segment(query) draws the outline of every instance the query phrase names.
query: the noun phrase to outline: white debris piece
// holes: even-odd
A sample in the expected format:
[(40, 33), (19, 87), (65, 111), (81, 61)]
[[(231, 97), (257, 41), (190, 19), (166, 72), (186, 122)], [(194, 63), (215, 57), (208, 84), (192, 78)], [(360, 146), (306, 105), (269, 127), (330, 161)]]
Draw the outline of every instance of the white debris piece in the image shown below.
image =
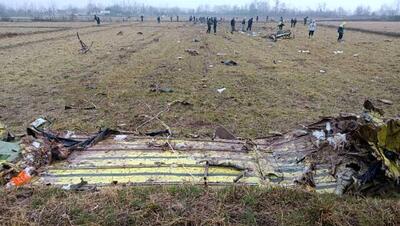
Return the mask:
[(127, 137), (127, 135), (116, 135), (114, 138), (115, 141), (124, 141)]
[(31, 126), (35, 127), (36, 128), (40, 127), (41, 126), (47, 122), (48, 122), (47, 120), (42, 118), (40, 118), (36, 119), (33, 123), (32, 121)]
[(321, 69), (320, 72), (321, 73), (326, 73), (326, 71)]
[(221, 89), (217, 89), (217, 92), (221, 94), (222, 93), (227, 89), (225, 88), (219, 88)]
[(70, 189), (71, 191), (71, 184), (66, 184), (68, 185), (63, 185), (61, 188), (61, 189), (69, 191)]
[(66, 135), (63, 137), (68, 138), (70, 138), (74, 135), (76, 134), (72, 131), (67, 131)]
[(342, 54), (344, 52), (340, 50), (336, 50), (338, 51), (334, 51), (334, 53), (335, 55), (340, 54)]
[(32, 146), (38, 149), (40, 148), (41, 144), (40, 143), (35, 141), (35, 142), (32, 143)]
[(299, 53), (310, 53), (310, 51), (308, 50), (298, 50)]
[(327, 140), (332, 147), (336, 150), (342, 149), (347, 142), (346, 134), (338, 133), (336, 133), (333, 137), (329, 137)]
[(317, 140), (321, 140), (322, 141), (326, 139), (325, 132), (322, 130), (318, 131), (314, 131), (312, 134)]

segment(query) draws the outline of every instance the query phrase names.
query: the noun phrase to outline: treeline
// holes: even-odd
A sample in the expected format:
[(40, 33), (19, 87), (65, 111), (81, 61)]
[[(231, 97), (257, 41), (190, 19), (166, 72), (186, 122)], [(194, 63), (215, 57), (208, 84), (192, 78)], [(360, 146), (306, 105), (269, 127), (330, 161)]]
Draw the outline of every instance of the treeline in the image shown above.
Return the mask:
[(185, 16), (193, 15), (214, 16), (253, 16), (257, 15), (261, 17), (295, 17), (299, 17), (307, 15), (311, 17), (328, 18), (355, 17), (361, 18), (365, 17), (383, 17), (399, 19), (400, 11), (400, 0), (394, 0), (393, 5), (383, 5), (378, 11), (372, 11), (369, 6), (359, 6), (353, 11), (348, 11), (341, 7), (334, 9), (328, 9), (326, 3), (318, 4), (315, 9), (299, 10), (289, 6), (280, 0), (254, 0), (251, 4), (241, 5), (219, 5), (215, 6), (201, 5), (194, 9), (185, 9), (176, 7), (166, 8), (155, 7), (128, 1), (122, 1), (111, 5), (105, 6), (93, 4), (89, 4), (84, 8), (70, 7), (62, 9), (51, 3), (49, 6), (38, 8), (31, 4), (26, 5), (17, 9), (7, 7), (0, 4), (0, 17), (38, 17), (43, 16), (47, 17), (83, 15), (106, 14), (109, 16), (120, 16), (127, 17), (144, 15), (147, 16), (174, 16), (178, 15)]

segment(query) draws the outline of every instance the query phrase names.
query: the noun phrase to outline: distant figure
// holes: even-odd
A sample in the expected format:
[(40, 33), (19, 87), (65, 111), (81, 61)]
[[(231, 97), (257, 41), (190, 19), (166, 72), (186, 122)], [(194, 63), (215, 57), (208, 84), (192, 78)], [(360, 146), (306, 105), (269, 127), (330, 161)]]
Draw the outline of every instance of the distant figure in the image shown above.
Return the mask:
[(314, 21), (313, 19), (309, 25), (309, 38), (312, 38), (316, 29), (317, 24), (316, 24), (315, 20)]
[(144, 20), (144, 16), (142, 14), (141, 16), (141, 22), (145, 21)]
[(170, 22), (173, 22), (173, 18), (174, 17), (170, 16)]
[(235, 29), (235, 25), (236, 23), (235, 18), (232, 18), (231, 23), (230, 21), (231, 27), (231, 32), (233, 35), (233, 32), (237, 31)]
[(214, 35), (216, 35), (217, 31), (217, 24), (218, 22), (217, 17), (214, 17), (214, 19), (211, 18), (212, 21), (213, 19), (212, 23), (213, 21), (213, 27)]
[(343, 40), (344, 30), (344, 25), (347, 23), (343, 22), (339, 27), (338, 30), (338, 34), (339, 34), (338, 38), (338, 42), (341, 42)]
[(101, 21), (99, 17), (96, 15), (94, 15), (94, 19), (97, 23), (97, 25), (100, 25)]
[(291, 21), (291, 28), (295, 27), (294, 26), (294, 18), (292, 18)]
[(160, 23), (161, 21), (161, 19), (159, 15), (157, 18), (157, 22)]
[(196, 18), (197, 17), (193, 16), (193, 21), (196, 25)]
[(266, 17), (266, 22), (270, 21), (269, 20), (269, 16)]
[(191, 15), (189, 18), (189, 22), (192, 22), (193, 18)]
[(304, 19), (304, 26), (306, 26), (308, 21), (308, 17), (307, 15)]
[(292, 27), (296, 27), (297, 22), (297, 18), (294, 18), (294, 25), (293, 23), (294, 26)]
[(246, 26), (245, 28), (246, 23), (246, 19), (245, 17), (242, 21), (242, 32), (246, 32)]
[(256, 21), (258, 24), (259, 20), (259, 16), (256, 16)]
[(179, 21), (179, 16), (176, 16), (176, 19), (178, 23)]
[(282, 15), (280, 18), (280, 22), (284, 23), (282, 22), (284, 22)]
[(247, 31), (252, 31), (253, 19), (254, 18), (250, 18), (248, 21)]
[(278, 27), (280, 31), (282, 31), (284, 26), (286, 25), (281, 21), (278, 23)]
[(210, 34), (211, 32), (211, 27), (213, 23), (212, 18), (207, 18), (207, 32), (206, 33)]

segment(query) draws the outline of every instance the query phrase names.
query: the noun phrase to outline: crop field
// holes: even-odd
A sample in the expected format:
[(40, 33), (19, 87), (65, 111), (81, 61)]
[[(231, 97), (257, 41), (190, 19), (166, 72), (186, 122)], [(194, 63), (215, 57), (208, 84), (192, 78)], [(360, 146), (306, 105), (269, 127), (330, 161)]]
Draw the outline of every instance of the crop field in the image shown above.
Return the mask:
[[(30, 122), (41, 116), (51, 119), (54, 129), (92, 132), (101, 127), (117, 128), (122, 130), (144, 132), (164, 128), (158, 121), (138, 129), (139, 125), (160, 112), (160, 119), (170, 127), (176, 137), (196, 136), (211, 137), (216, 126), (222, 125), (239, 137), (263, 137), (272, 132), (283, 132), (314, 121), (320, 117), (346, 112), (361, 112), (364, 100), (369, 99), (384, 107), (387, 116), (396, 116), (400, 111), (400, 39), (386, 36), (347, 31), (344, 42), (338, 44), (335, 29), (319, 27), (314, 38), (309, 40), (306, 27), (300, 24), (293, 31), (296, 38), (271, 42), (265, 36), (275, 31), (275, 23), (257, 23), (252, 34), (235, 32), (231, 34), (227, 23), (219, 24), (217, 35), (207, 35), (205, 25), (188, 23), (150, 22), (109, 23), (96, 26), (91, 23), (0, 23), (0, 121), (14, 131), (22, 132)], [(76, 31), (87, 45), (92, 44), (91, 51), (85, 54), (79, 53), (80, 46), (76, 36)], [(168, 111), (162, 112), (168, 104), (176, 100), (185, 101), (186, 105), (175, 105)], [(227, 60), (237, 61), (238, 66), (228, 66), (220, 62)], [(393, 105), (380, 104), (379, 99), (391, 100)], [(190, 55), (185, 49), (195, 49), (199, 55)], [(372, 22), (368, 27), (378, 29), (383, 27)], [(11, 36), (1, 36), (8, 32), (17, 33)], [(392, 29), (394, 23), (387, 23), (388, 29)], [(226, 88), (221, 94), (216, 90)]]

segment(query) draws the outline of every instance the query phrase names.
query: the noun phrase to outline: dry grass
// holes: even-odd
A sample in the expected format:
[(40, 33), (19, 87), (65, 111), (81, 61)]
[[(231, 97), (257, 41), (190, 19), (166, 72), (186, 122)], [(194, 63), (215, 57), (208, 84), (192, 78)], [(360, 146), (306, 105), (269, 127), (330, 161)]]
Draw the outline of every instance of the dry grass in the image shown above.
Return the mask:
[(400, 209), (398, 199), (384, 199), (345, 197), (341, 198), (331, 195), (321, 195), (294, 190), (235, 187), (220, 189), (211, 189), (188, 186), (180, 186), (178, 187), (123, 188), (113, 188), (102, 190), (98, 192), (68, 192), (52, 188), (32, 189), (23, 189), (16, 191), (8, 191), (0, 190), (0, 221), (5, 225), (168, 225), (375, 225), (396, 225), (400, 224), (398, 216)]
[[(176, 106), (160, 118), (171, 127), (177, 137), (191, 134), (211, 136), (216, 125), (222, 124), (239, 136), (246, 137), (265, 136), (270, 131), (284, 131), (315, 120), (320, 116), (348, 112), (360, 112), (363, 101), (367, 98), (374, 100), (382, 98), (392, 100), (395, 104), (387, 107), (388, 116), (393, 116), (400, 112), (399, 79), (400, 75), (399, 58), (400, 38), (384, 41), (387, 37), (347, 31), (344, 43), (336, 43), (336, 29), (319, 28), (314, 39), (308, 40), (305, 27), (299, 26), (296, 30), (296, 39), (271, 43), (260, 37), (226, 33), (227, 25), (220, 26), (218, 35), (206, 35), (203, 26), (180, 23), (110, 24), (98, 27), (84, 23), (78, 28), (59, 32), (3, 39), (0, 45), (1, 78), (0, 91), (0, 119), (15, 131), (23, 131), (29, 122), (40, 116), (45, 116), (53, 120), (55, 129), (90, 131), (106, 126), (131, 130), (146, 120), (143, 115), (154, 115), (165, 108), (166, 104), (177, 99), (184, 99), (194, 106)], [(88, 43), (94, 41), (92, 53), (84, 55), (77, 54), (79, 47), (74, 32), (79, 31), (82, 39)], [(94, 103), (98, 109), (89, 111), (79, 110), (64, 110), (64, 106), (72, 104), (84, 106), (89, 102)], [(173, 93), (150, 93), (151, 85), (173, 88)], [(219, 61), (231, 58), (240, 64), (236, 67), (223, 66)], [(265, 29), (272, 29), (276, 24), (260, 24), (255, 29), (266, 34)], [(183, 51), (192, 47), (200, 52), (200, 56), (191, 56)], [(162, 129), (161, 125), (154, 123), (143, 130)], [(215, 90), (222, 87), (228, 88), (224, 93), (218, 94)], [(298, 49), (309, 49), (311, 54), (298, 53)], [(343, 54), (334, 55), (334, 50), (344, 50)], [(192, 42), (193, 38), (199, 38), (201, 42)], [(123, 35), (117, 36), (118, 31), (123, 31)], [(227, 56), (216, 56), (224, 52)], [(322, 68), (326, 74), (319, 73)]]

